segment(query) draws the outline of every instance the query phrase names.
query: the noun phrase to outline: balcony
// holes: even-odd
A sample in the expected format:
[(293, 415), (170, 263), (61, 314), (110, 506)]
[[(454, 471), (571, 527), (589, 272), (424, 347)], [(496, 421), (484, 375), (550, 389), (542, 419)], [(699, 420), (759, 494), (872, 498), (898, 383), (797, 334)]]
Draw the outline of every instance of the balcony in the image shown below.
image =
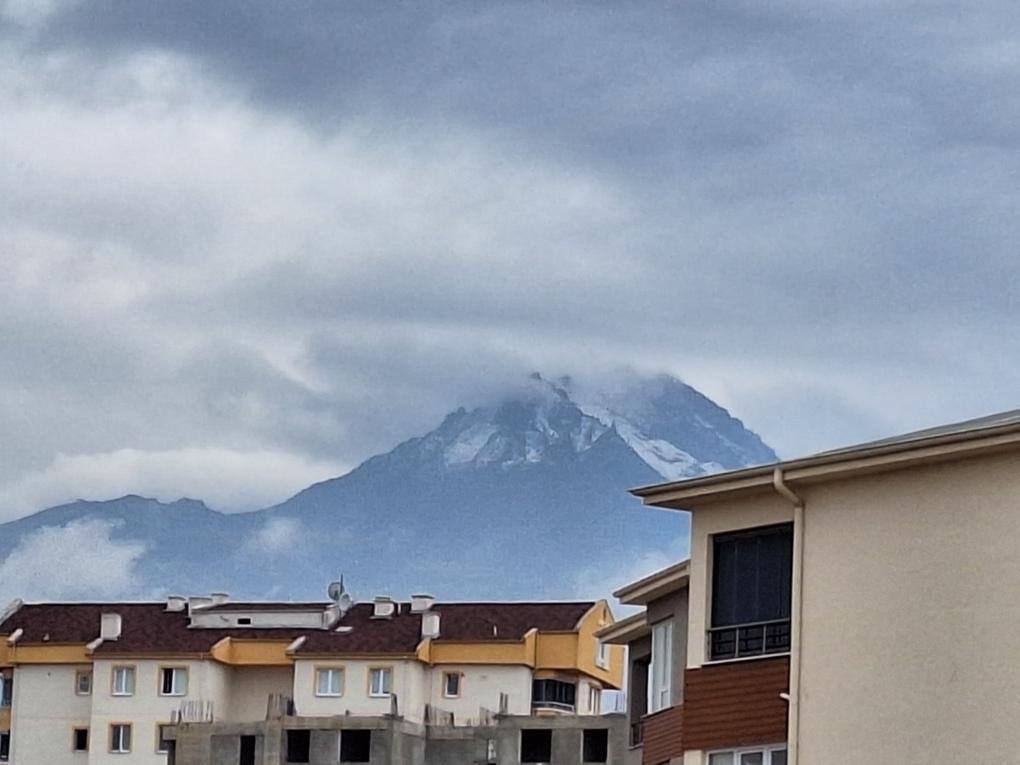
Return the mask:
[(785, 653), (789, 653), (791, 636), (790, 619), (774, 620), (716, 627), (708, 630), (709, 660), (713, 661), (726, 660)]
[(538, 679), (533, 681), (531, 709), (536, 712), (546, 711), (572, 714), (576, 712), (576, 684), (553, 679)]

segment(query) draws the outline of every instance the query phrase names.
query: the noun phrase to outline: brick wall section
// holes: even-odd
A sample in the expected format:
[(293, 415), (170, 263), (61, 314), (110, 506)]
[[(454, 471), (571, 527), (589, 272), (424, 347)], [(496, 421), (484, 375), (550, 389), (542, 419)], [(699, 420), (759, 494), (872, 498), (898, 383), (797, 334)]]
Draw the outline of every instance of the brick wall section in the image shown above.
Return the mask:
[[(701, 750), (785, 742), (787, 735), (788, 703), (779, 696), (789, 688), (789, 657), (704, 666), (686, 671), (685, 697), (683, 706), (683, 748)], [(646, 746), (649, 734), (645, 728)]]
[(668, 708), (645, 717), (643, 721), (643, 740), (642, 765), (659, 765), (669, 762), (670, 758), (681, 757), (683, 752), (682, 726), (683, 722), (683, 705)]

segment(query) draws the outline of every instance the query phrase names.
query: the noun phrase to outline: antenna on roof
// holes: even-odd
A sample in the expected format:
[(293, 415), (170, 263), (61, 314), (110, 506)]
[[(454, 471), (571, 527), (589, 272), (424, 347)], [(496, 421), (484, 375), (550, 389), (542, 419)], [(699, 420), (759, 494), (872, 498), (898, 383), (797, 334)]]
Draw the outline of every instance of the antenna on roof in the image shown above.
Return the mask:
[(353, 604), (353, 599), (345, 589), (344, 578), (342, 573), (337, 581), (330, 583), (328, 590), (328, 596), (338, 607), (340, 611), (341, 617), (349, 611)]

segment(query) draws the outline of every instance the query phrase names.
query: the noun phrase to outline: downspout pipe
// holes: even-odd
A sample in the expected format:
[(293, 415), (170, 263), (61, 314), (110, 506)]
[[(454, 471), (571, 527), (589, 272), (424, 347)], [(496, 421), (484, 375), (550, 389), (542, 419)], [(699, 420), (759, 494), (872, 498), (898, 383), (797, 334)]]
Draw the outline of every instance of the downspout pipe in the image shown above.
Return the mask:
[(788, 697), (789, 704), (788, 761), (791, 765), (799, 765), (800, 680), (802, 609), (804, 500), (792, 490), (786, 482), (782, 467), (776, 467), (773, 472), (773, 487), (779, 495), (791, 502), (794, 510), (791, 603), (790, 687)]

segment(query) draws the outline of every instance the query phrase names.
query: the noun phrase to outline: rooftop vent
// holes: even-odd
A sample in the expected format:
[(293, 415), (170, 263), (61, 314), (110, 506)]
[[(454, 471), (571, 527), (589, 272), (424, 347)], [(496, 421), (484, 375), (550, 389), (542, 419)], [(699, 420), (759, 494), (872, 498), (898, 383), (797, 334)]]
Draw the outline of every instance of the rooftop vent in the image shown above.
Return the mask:
[(121, 635), (122, 627), (122, 619), (120, 614), (116, 613), (101, 613), (100, 638), (104, 641), (117, 641)]
[(179, 596), (168, 596), (166, 607), (166, 611), (171, 612), (179, 612), (184, 611), (187, 606), (188, 601), (187, 598)]
[(228, 602), (230, 598), (229, 593), (223, 592), (212, 592), (211, 595), (212, 605), (217, 606), (222, 605)]
[(430, 610), (435, 602), (434, 596), (426, 594), (416, 594), (411, 596), (411, 613), (422, 613)]
[(382, 619), (390, 619), (396, 614), (396, 604), (391, 598), (383, 596), (379, 596), (374, 599), (373, 618)]
[(423, 638), (434, 638), (439, 636), (440, 632), (440, 614), (437, 612), (427, 612), (422, 615), (421, 628), (421, 634)]
[(211, 597), (203, 596), (193, 596), (188, 599), (188, 608), (189, 614), (194, 611), (208, 608), (213, 605), (213, 600)]

